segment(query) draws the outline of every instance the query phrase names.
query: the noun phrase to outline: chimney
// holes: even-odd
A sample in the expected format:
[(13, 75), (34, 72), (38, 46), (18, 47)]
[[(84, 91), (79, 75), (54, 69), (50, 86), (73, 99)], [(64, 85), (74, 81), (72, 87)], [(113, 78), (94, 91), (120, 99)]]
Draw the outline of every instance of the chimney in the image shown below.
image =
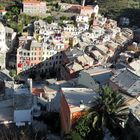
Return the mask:
[(82, 6), (85, 6), (85, 0), (82, 0)]
[(81, 101), (80, 99), (80, 108), (83, 109), (85, 108), (85, 106), (82, 99)]
[(29, 85), (31, 95), (32, 93), (32, 79), (30, 78), (27, 80)]

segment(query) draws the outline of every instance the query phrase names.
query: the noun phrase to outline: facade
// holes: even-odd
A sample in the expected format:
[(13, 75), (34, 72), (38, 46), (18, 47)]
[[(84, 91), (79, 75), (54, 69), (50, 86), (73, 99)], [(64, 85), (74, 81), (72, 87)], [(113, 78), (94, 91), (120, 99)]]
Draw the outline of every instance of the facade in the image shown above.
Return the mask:
[(81, 6), (81, 8), (80, 15), (84, 16), (88, 16), (89, 18), (94, 17), (96, 17), (98, 15), (99, 7), (98, 5), (93, 6), (95, 7), (91, 6)]
[(33, 101), (33, 97), (30, 93), (24, 92), (26, 93), (16, 93), (18, 92), (17, 90), (14, 96), (14, 122), (16, 122), (16, 125), (20, 125), (20, 123), (24, 123), (26, 122), (31, 123), (32, 121), (32, 116), (33, 118), (31, 111), (32, 113)]
[(26, 123), (30, 124), (34, 115), (34, 111), (36, 104), (36, 102), (34, 102), (34, 97), (31, 93), (29, 89), (27, 84), (15, 84), (13, 80), (7, 75), (4, 73), (0, 72), (0, 86), (1, 90), (0, 99), (0, 124), (3, 124), (14, 123), (18, 126), (25, 125), (25, 123)]
[(27, 14), (28, 15), (35, 16), (39, 16), (46, 15), (46, 9), (47, 11), (46, 2), (35, 0), (24, 0), (23, 3), (23, 13)]
[(0, 19), (3, 19), (3, 16), (8, 12), (5, 10), (0, 10)]
[(76, 22), (88, 23), (89, 21), (89, 17), (88, 16), (78, 15), (76, 18)]
[(5, 28), (1, 22), (0, 23), (0, 68), (3, 69), (5, 68), (5, 65), (6, 53), (8, 50), (8, 48), (6, 44), (6, 33)]
[(16, 31), (15, 33), (13, 29), (6, 26), (5, 28), (6, 42), (7, 46), (10, 52), (11, 51), (15, 48), (13, 48), (15, 43), (16, 43), (16, 34), (17, 36)]
[(17, 50), (17, 73), (25, 72), (34, 73), (35, 71), (41, 73), (46, 73), (52, 70), (59, 70), (61, 65), (62, 59), (61, 49), (62, 51), (64, 48), (64, 44), (59, 41), (60, 42), (55, 42), (55, 45), (51, 44), (44, 43), (40, 43), (34, 40), (25, 38), (27, 39), (23, 40), (21, 40), (21, 42), (23, 41), (23, 46), (21, 45)]

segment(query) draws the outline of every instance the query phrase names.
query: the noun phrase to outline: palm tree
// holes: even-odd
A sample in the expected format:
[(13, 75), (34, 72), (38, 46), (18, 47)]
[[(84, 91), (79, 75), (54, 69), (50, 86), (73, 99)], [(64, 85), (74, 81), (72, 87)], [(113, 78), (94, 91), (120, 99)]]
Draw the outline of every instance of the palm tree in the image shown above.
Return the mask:
[(89, 139), (90, 139), (90, 137), (94, 136), (94, 139), (96, 136), (96, 139), (103, 139), (103, 138), (105, 134), (105, 130), (108, 129), (114, 134), (115, 130), (117, 130), (117, 132), (121, 129), (124, 123), (125, 122), (126, 122), (128, 114), (128, 107), (127, 107), (124, 99), (120, 94), (113, 91), (110, 87), (106, 86), (102, 88), (98, 98), (97, 96), (97, 98), (95, 100), (93, 107), (88, 110), (85, 116), (82, 117), (79, 121), (75, 128), (75, 131), (79, 133), (85, 140), (85, 137)]

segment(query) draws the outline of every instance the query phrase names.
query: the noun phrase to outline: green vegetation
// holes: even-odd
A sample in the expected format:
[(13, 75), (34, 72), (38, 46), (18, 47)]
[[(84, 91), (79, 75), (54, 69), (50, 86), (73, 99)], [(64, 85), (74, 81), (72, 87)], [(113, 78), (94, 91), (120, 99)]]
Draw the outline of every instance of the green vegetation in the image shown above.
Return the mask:
[[(135, 26), (140, 26), (140, 0), (96, 0), (100, 8), (99, 12), (104, 15), (110, 18), (117, 20), (119, 20), (120, 17), (124, 16), (130, 18), (131, 25), (129, 26), (137, 25)], [(81, 4), (81, 0), (62, 0), (62, 2), (74, 3), (78, 3)], [(86, 0), (87, 5), (88, 4), (92, 4), (91, 5), (93, 4), (95, 0)]]
[(70, 20), (70, 18), (65, 16), (61, 16), (60, 19), (61, 20)]
[(12, 69), (13, 70), (10, 70), (9, 74), (11, 77), (15, 77), (16, 75), (16, 71)]
[(47, 21), (47, 23), (51, 24), (53, 22), (54, 18), (53, 16), (49, 16), (43, 19)]
[(10, 69), (9, 75), (15, 79), (15, 80), (19, 80), (21, 78), (19, 77), (21, 76), (17, 75), (16, 70), (12, 69), (11, 71)]
[(94, 103), (94, 107), (90, 108), (84, 116), (80, 118), (76, 125), (74, 127), (71, 134), (68, 138), (69, 139), (70, 138), (73, 140), (76, 138), (74, 137), (79, 137), (76, 139), (82, 140), (86, 139), (90, 139), (94, 137), (95, 139), (102, 140), (104, 136), (106, 129), (109, 129), (112, 134), (116, 136), (121, 136), (122, 124), (126, 122), (127, 120), (128, 113), (128, 109), (125, 103), (125, 101), (123, 97), (118, 93), (115, 93), (110, 87), (106, 86), (101, 91), (99, 97), (96, 98)]
[(98, 2), (100, 9), (100, 13), (101, 13), (106, 16), (113, 19), (118, 20), (119, 20), (119, 18), (124, 16), (129, 18), (131, 23), (131, 26), (136, 25), (136, 26), (140, 26), (140, 20), (137, 19), (140, 19), (140, 0), (118, 0), (120, 1), (116, 0), (98, 0)]
[(3, 10), (4, 8), (4, 6), (0, 5), (0, 10)]
[(32, 21), (37, 20), (40, 18), (38, 17), (32, 17), (28, 15), (23, 14), (19, 14), (19, 9), (15, 8), (5, 14), (4, 18), (8, 26), (12, 28), (19, 33), (22, 33), (23, 31), (24, 26), (26, 26), (32, 22)]

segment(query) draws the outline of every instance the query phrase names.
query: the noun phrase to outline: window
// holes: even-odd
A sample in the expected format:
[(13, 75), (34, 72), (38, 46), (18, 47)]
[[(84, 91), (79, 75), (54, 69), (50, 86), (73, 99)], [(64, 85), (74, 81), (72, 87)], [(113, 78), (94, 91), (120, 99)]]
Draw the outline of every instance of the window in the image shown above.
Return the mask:
[(56, 59), (58, 59), (58, 56), (56, 56)]
[(61, 59), (62, 57), (63, 56), (58, 57)]
[(36, 60), (36, 57), (34, 57), (34, 60)]
[(59, 64), (61, 64), (61, 61), (59, 61)]
[(22, 52), (19, 52), (19, 55), (22, 55)]
[(46, 67), (48, 65), (46, 62)]
[(51, 65), (52, 65), (51, 61), (50, 64)]

